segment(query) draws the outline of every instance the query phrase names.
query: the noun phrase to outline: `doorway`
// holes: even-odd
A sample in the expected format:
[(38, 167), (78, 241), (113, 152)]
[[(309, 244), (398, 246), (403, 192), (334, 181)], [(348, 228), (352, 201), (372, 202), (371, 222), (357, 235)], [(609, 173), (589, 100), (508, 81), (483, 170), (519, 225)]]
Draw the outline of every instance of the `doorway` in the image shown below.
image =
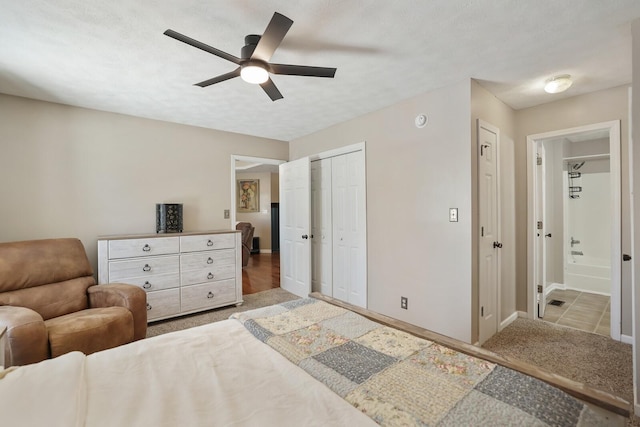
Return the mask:
[[(231, 155), (231, 207), (229, 211), (229, 218), (231, 222), (231, 228), (235, 230), (237, 222), (249, 222), (254, 228), (253, 236), (248, 243), (248, 263), (243, 269), (243, 294), (249, 294), (279, 287), (280, 281), (279, 235), (278, 219), (279, 185), (279, 178), (278, 165), (285, 162), (285, 160)], [(243, 183), (248, 187), (248, 191), (256, 199), (242, 205), (238, 197)]]
[[(608, 327), (607, 335), (619, 341), (621, 334), (621, 230), (620, 155), (620, 121), (613, 121), (527, 136), (528, 172), (528, 297), (530, 318), (541, 318), (558, 324), (601, 333)], [(582, 310), (570, 312), (574, 305)]]

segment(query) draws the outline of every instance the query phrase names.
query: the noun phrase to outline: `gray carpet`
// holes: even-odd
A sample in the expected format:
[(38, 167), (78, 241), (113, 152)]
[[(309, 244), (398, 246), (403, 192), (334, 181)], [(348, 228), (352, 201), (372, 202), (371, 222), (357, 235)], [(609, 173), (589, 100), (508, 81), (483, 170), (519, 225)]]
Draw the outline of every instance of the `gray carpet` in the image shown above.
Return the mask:
[(244, 303), (238, 307), (234, 305), (199, 313), (152, 323), (147, 327), (147, 337), (150, 337), (166, 333), (185, 329), (227, 319), (230, 315), (234, 313), (276, 304), (296, 299), (298, 299), (298, 297), (280, 288), (277, 288), (243, 296)]
[(506, 328), (484, 343), (483, 347), (496, 353), (523, 361), (568, 378), (621, 397), (633, 403), (633, 379), (632, 346), (611, 339), (607, 337), (560, 326), (541, 321), (519, 318)]

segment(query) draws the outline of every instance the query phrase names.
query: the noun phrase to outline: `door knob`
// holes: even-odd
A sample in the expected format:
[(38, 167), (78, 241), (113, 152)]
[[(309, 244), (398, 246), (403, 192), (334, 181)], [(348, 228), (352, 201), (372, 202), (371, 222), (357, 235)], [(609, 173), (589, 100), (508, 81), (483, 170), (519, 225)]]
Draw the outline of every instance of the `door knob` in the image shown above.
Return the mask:
[(496, 242), (493, 243), (493, 248), (502, 248), (502, 243)]
[(633, 258), (631, 256), (627, 254), (623, 254), (623, 261), (629, 261)]
[(301, 236), (303, 240), (304, 239), (308, 239), (308, 235), (306, 234)]
[(550, 233), (546, 234), (545, 233), (545, 237), (552, 237), (552, 234)]

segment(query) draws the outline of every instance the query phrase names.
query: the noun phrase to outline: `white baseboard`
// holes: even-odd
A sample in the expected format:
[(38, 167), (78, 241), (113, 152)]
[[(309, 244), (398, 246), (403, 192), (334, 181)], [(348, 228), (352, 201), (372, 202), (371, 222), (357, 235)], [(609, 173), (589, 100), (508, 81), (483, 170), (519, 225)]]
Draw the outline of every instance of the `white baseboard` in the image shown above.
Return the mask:
[(519, 317), (518, 312), (514, 312), (498, 325), (498, 332), (502, 331), (502, 330), (508, 326)]
[(272, 253), (272, 250), (270, 249), (260, 249), (260, 253), (265, 253), (269, 254)]
[(633, 345), (634, 344), (633, 340), (634, 341), (632, 336), (621, 334), (621, 336), (620, 341), (627, 344)]
[(529, 312), (522, 311), (518, 311), (516, 312), (519, 318), (528, 318), (530, 317), (528, 313)]
[(565, 290), (566, 288), (564, 284), (554, 282), (548, 285), (547, 286), (545, 290), (545, 296), (548, 296), (552, 291), (557, 289), (561, 290)]

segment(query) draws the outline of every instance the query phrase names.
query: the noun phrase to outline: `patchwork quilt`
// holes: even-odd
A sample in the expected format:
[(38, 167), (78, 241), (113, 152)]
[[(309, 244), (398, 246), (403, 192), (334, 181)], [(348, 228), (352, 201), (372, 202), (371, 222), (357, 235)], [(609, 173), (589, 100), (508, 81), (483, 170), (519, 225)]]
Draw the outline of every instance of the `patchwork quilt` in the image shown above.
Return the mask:
[(231, 316), (242, 323), (254, 336), (276, 350), (382, 426), (479, 426), (518, 425), (541, 426), (604, 426), (608, 421), (584, 404), (564, 392), (541, 381), (523, 374), (453, 350), (438, 344), (380, 324), (345, 309), (314, 299), (302, 299), (235, 314)]

